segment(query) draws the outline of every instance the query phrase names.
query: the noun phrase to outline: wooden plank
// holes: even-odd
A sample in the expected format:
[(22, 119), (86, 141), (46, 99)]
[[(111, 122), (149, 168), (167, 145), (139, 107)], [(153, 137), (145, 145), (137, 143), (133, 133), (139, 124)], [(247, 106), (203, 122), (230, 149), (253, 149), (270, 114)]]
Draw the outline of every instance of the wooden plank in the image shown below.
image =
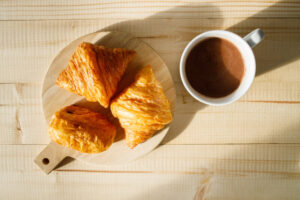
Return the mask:
[[(17, 105), (19, 102), (19, 98), (18, 93), (16, 88), (16, 84), (0, 84), (0, 93), (5, 95), (1, 95), (0, 100), (0, 105)], [(38, 98), (37, 96), (36, 98)]]
[(1, 144), (23, 144), (42, 143), (46, 143), (50, 140), (47, 137), (46, 130), (47, 130), (41, 105), (41, 100), (40, 98), (41, 94), (40, 84), (28, 83), (25, 84), (21, 83), (17, 84), (0, 84), (0, 93), (6, 95), (1, 95), (0, 100), (0, 120), (1, 133), (2, 137), (0, 139)]
[[(195, 106), (197, 105), (191, 106), (189, 105), (182, 107), (181, 112), (176, 115), (171, 128), (164, 141), (174, 144), (200, 144), (233, 143), (300, 143), (299, 137), (300, 123), (299, 118), (300, 108), (299, 103), (293, 104), (261, 103), (238, 102), (224, 107), (214, 107)], [(194, 116), (188, 111), (196, 112)]]
[(47, 128), (41, 108), (41, 106), (31, 106), (20, 106), (19, 107), (13, 106), (0, 106), (0, 119), (1, 133), (0, 144), (45, 144), (49, 142), (47, 132)]
[[(176, 85), (177, 90), (177, 103), (175, 117), (170, 130), (163, 142), (165, 144), (197, 144), (252, 143), (300, 143), (300, 139), (298, 135), (300, 128), (299, 116), (300, 112), (299, 100), (300, 95), (298, 90), (299, 82), (292, 82), (283, 87), (285, 85), (277, 81), (272, 85), (262, 81), (262, 84), (272, 87), (279, 86), (272, 91), (278, 90), (278, 92), (270, 92), (263, 86), (251, 90), (246, 96), (236, 103), (222, 107), (205, 106), (199, 103), (188, 95), (181, 84)], [(7, 94), (0, 98), (1, 109), (0, 120), (3, 124), (3, 136), (0, 140), (0, 144), (46, 144), (49, 140), (46, 131), (47, 130), (40, 102), (40, 86), (37, 84), (26, 84), (0, 84), (0, 92)]]
[(19, 144), (20, 142), (20, 136), (21, 134), (16, 114), (16, 107), (12, 106), (0, 106), (0, 119), (1, 117), (0, 124), (1, 129), (0, 134), (1, 132), (0, 143), (3, 144)]
[(29, 83), (17, 83), (13, 84), (5, 83), (0, 84), (0, 93), (6, 95), (1, 95), (0, 100), (0, 105), (3, 106), (17, 106), (15, 107), (22, 105), (34, 105), (41, 104), (41, 84)]
[[(295, 104), (299, 103), (300, 99), (300, 92), (298, 89), (300, 86), (300, 82), (297, 71), (300, 68), (292, 64), (292, 69), (288, 69), (288, 66), (285, 66), (284, 70), (279, 69), (271, 72), (263, 76), (260, 76), (256, 78), (253, 85), (245, 96), (240, 99), (239, 102), (266, 103), (289, 104)], [(41, 89), (42, 85), (39, 83), (15, 83), (1, 84), (0, 82), (0, 93), (5, 94), (0, 97), (0, 105), (5, 106), (32, 105), (41, 105)], [(181, 82), (175, 82), (176, 91), (177, 97), (177, 106), (179, 111), (183, 109), (182, 107), (191, 108), (190, 110), (185, 110), (191, 114), (193, 111), (193, 106), (200, 106), (202, 105), (190, 96), (183, 86)], [(290, 78), (286, 78), (287, 75)]]
[(286, 175), (258, 174), (250, 174), (238, 175), (232, 174), (228, 175), (220, 174), (209, 175), (195, 174), (192, 175), (188, 174), (183, 175), (173, 174), (142, 174), (138, 173), (134, 174), (126, 173), (122, 174), (118, 173), (93, 173), (59, 172), (46, 176), (37, 171), (34, 172), (22, 171), (21, 172), (5, 173), (1, 172), (1, 187), (2, 191), (0, 197), (6, 199), (46, 199), (72, 199), (76, 200), (85, 199), (113, 199), (127, 199), (136, 200), (143, 199), (147, 200), (158, 199), (175, 199), (173, 200), (192, 199), (195, 195), (197, 199), (201, 199), (218, 200), (222, 199), (227, 200), (236, 200), (240, 199), (249, 200), (256, 199), (279, 200), (286, 199), (293, 200), (297, 200), (299, 196), (299, 187), (300, 181), (298, 176), (290, 177)]
[[(158, 1), (142, 1), (132, 0), (122, 1), (118, 0), (110, 1), (104, 1), (100, 2), (95, 0), (86, 1), (82, 0), (72, 1), (53, 1), (49, 2), (45, 1), (41, 1), (37, 2), (33, 1), (25, 1), (17, 0), (11, 1), (7, 0), (5, 1), (1, 1), (0, 18), (2, 20), (24, 20), (75, 19), (124, 18), (128, 19), (137, 18), (141, 19), (146, 17), (159, 18), (169, 18), (175, 15), (179, 18), (234, 18), (247, 17), (256, 14), (260, 17), (299, 17), (300, 4), (296, 1), (288, 1), (284, 0), (280, 1), (272, 1), (258, 0), (254, 2), (231, 1), (227, 0), (221, 1), (205, 0), (199, 1), (195, 0), (189, 1), (176, 1), (172, 0)], [(201, 13), (200, 17), (197, 14)]]
[[(284, 66), (284, 68), (279, 68), (270, 72), (265, 74), (266, 75), (256, 77), (254, 83), (248, 92), (240, 101), (243, 102), (247, 102), (284, 103), (297, 103), (300, 99), (300, 92), (298, 88), (300, 87), (300, 81), (298, 77), (300, 73), (300, 69), (298, 66), (298, 61), (297, 61)], [(8, 105), (27, 104), (41, 104), (41, 91), (42, 83), (9, 83), (7, 84), (0, 84), (0, 92), (4, 94), (0, 98), (0, 104)], [(175, 82), (177, 93), (177, 103), (180, 108), (181, 104), (197, 105), (200, 104), (190, 96), (185, 89), (180, 80)]]
[(37, 199), (50, 197), (55, 199), (62, 198), (82, 199), (87, 196), (91, 199), (114, 199), (192, 199), (197, 191), (200, 199), (280, 199), (297, 199), (300, 194), (298, 187), (300, 183), (299, 168), (299, 161), (300, 145), (194, 145), (190, 146), (182, 145), (171, 145), (161, 146), (145, 157), (132, 163), (121, 166), (88, 166), (75, 161), (67, 164), (48, 176), (44, 175), (32, 161), (33, 156), (42, 149), (44, 145), (0, 145), (0, 157), (7, 162), (0, 162), (0, 182), (2, 190), (0, 197), (11, 199)]
[[(288, 73), (284, 70), (279, 69), (275, 71), (269, 73), (264, 76), (260, 76), (256, 78), (252, 87), (249, 91), (239, 102), (267, 103), (289, 104), (297, 104), (300, 100), (300, 92), (298, 89), (300, 86), (300, 81), (297, 77), (298, 75), (297, 71), (298, 67), (293, 65), (294, 70), (288, 70), (287, 69)], [(0, 84), (0, 93), (5, 94), (0, 97), (0, 105), (5, 106), (30, 105), (41, 105), (41, 84), (23, 83), (13, 83), (11, 84)], [(198, 102), (189, 95), (183, 86), (181, 82), (175, 82), (175, 86), (177, 91), (177, 107), (183, 107), (187, 106), (186, 108), (195, 106), (200, 106)], [(288, 76), (291, 78), (284, 80), (286, 76)], [(190, 110), (187, 112), (191, 112), (194, 110)], [(179, 110), (182, 108), (178, 108)]]
[[(300, 145), (262, 144), (252, 144), (250, 145), (161, 145), (152, 152), (140, 159), (126, 165), (104, 166), (88, 166), (83, 163), (75, 161), (67, 164), (58, 169), (62, 171), (96, 171), (111, 172), (118, 171), (139, 172), (164, 173), (182, 173), (199, 174), (208, 172), (217, 173), (232, 172), (241, 174), (249, 172), (259, 173), (288, 174), (295, 174), (299, 173), (299, 157)], [(9, 149), (18, 148), (24, 148), (22, 145), (9, 145)], [(41, 148), (42, 146), (34, 147), (33, 149)]]
[[(0, 45), (0, 57), (2, 61), (2, 66), (7, 66), (0, 69), (0, 82), (4, 83), (27, 82), (41, 82), (52, 60), (60, 50), (73, 40), (85, 34), (103, 29), (128, 32), (140, 38), (152, 46), (164, 60), (168, 66), (175, 81), (180, 81), (178, 70), (180, 55), (187, 43), (198, 34), (204, 31), (215, 29), (228, 29), (242, 36), (254, 29), (258, 27), (262, 27), (266, 33), (266, 37), (262, 44), (254, 49), (257, 59), (257, 71), (259, 75), (272, 70), (277, 69), (284, 65), (287, 70), (279, 77), (281, 81), (287, 81), (291, 75), (293, 78), (299, 74), (298, 61), (300, 46), (300, 26), (299, 19), (270, 19), (258, 20), (254, 18), (244, 19), (182, 19), (158, 20), (152, 19), (124, 21), (118, 24), (119, 20), (78, 20), (19, 22), (0, 22), (0, 27), (3, 31), (0, 35), (3, 41)], [(282, 74), (281, 70), (278, 74)]]
[[(300, 143), (298, 135), (300, 128), (299, 117), (300, 109), (299, 104), (255, 103), (248, 102), (239, 102), (225, 107), (205, 107), (201, 108), (196, 105), (188, 105), (179, 107), (172, 124), (171, 128), (163, 142), (165, 144), (217, 144), (240, 143)], [(3, 135), (0, 140), (0, 144), (45, 144), (49, 141), (47, 133), (47, 127), (45, 123), (43, 114), (40, 105), (27, 105), (18, 107), (10, 106), (1, 107), (0, 118), (4, 128), (2, 129)]]
[(14, 84), (4, 83), (0, 84), (0, 93), (2, 94), (6, 94), (0, 97), (0, 105), (5, 106), (12, 106), (25, 105), (40, 104), (41, 102), (41, 98), (40, 100), (41, 94), (41, 85), (36, 83), (18, 83)]

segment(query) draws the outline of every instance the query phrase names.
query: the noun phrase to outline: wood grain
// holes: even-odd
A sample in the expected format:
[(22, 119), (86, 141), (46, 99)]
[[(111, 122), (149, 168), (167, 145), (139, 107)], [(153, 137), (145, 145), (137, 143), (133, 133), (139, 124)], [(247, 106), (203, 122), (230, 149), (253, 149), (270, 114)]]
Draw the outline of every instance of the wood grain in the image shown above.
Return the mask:
[[(300, 196), (298, 188), (300, 183), (299, 168), (299, 157), (300, 149), (299, 145), (196, 145), (192, 146), (182, 145), (169, 145), (160, 147), (147, 156), (135, 162), (123, 166), (105, 167), (94, 167), (75, 162), (71, 162), (48, 176), (44, 175), (30, 159), (45, 146), (45, 145), (0, 145), (0, 158), (7, 163), (1, 162), (0, 167), (5, 170), (0, 172), (3, 191), (0, 196), (17, 199), (25, 198), (36, 199), (31, 193), (26, 192), (32, 190), (39, 191), (38, 198), (59, 198), (66, 199), (70, 198), (75, 199), (85, 198), (94, 199), (101, 197), (107, 199), (191, 199), (197, 191), (203, 194), (199, 198), (203, 196), (211, 200), (222, 199), (296, 199)], [(14, 188), (19, 188), (17, 192), (13, 195)]]
[[(45, 124), (39, 120), (42, 116), (40, 106), (41, 81), (51, 60), (58, 51), (72, 39), (80, 36), (88, 31), (94, 31), (108, 26), (107, 29), (131, 32), (152, 46), (161, 56), (168, 65), (176, 85), (178, 106), (176, 120), (175, 125), (165, 143), (187, 144), (224, 143), (294, 143), (299, 141), (296, 133), (299, 129), (298, 122), (298, 105), (293, 103), (300, 101), (299, 61), (296, 53), (299, 52), (300, 31), (300, 24), (298, 19), (268, 19), (260, 20), (249, 18), (251, 19), (204, 20), (198, 19), (185, 20), (181, 19), (159, 20), (148, 19), (144, 21), (131, 21), (109, 26), (118, 20), (107, 20), (103, 22), (98, 20), (81, 20), (34, 22), (3, 22), (4, 38), (13, 35), (12, 40), (4, 40), (2, 44), (1, 53), (3, 64), (9, 68), (0, 68), (4, 72), (0, 74), (2, 82), (13, 82), (6, 84), (0, 84), (0, 91), (5, 93), (0, 101), (3, 106), (13, 107), (20, 109), (7, 108), (1, 117), (11, 116), (12, 125), (5, 128), (6, 137), (0, 139), (1, 144), (31, 144), (35, 143), (42, 144), (47, 143), (48, 139), (44, 134), (40, 134), (40, 130), (45, 130)], [(264, 27), (267, 36), (264, 42), (253, 50), (257, 57), (258, 69), (262, 74), (258, 76), (249, 92), (240, 100), (238, 105), (220, 108), (207, 107), (205, 112), (211, 112), (208, 119), (201, 112), (202, 105), (193, 100), (183, 88), (178, 76), (178, 63), (181, 52), (187, 42), (199, 32), (211, 29), (229, 29), (243, 35), (257, 26)], [(213, 117), (215, 112), (224, 112), (223, 117)], [(243, 114), (254, 108), (256, 112), (249, 116)], [(221, 125), (214, 128), (210, 128), (212, 121)], [(15, 59), (16, 55), (24, 55), (25, 60)], [(26, 66), (26, 70), (19, 73), (19, 66)], [(201, 126), (205, 131), (199, 133), (197, 129)], [(187, 122), (191, 125), (191, 129), (185, 129)], [(15, 34), (16, 26), (24, 30), (19, 31)], [(228, 131), (225, 138), (223, 134), (224, 130)], [(287, 120), (286, 128), (281, 126)], [(36, 33), (37, 37), (31, 34), (32, 30)], [(247, 121), (254, 122), (246, 126)], [(236, 109), (241, 113), (236, 115)], [(23, 133), (20, 136), (20, 126)], [(295, 105), (281, 105), (291, 103)], [(289, 116), (288, 112), (295, 113)], [(198, 123), (189, 123), (190, 120)], [(17, 116), (19, 110), (22, 114)], [(171, 23), (171, 28), (166, 24)], [(231, 128), (235, 123), (235, 129)], [(264, 116), (262, 124), (262, 117), (257, 116)], [(58, 31), (53, 33), (53, 29)], [(240, 134), (241, 130), (245, 134)]]
[[(136, 1), (138, 0), (124, 1), (116, 0), (99, 2), (95, 0), (83, 1), (85, 0), (79, 0), (75, 2), (71, 1), (66, 1), (62, 2), (58, 1), (51, 2), (43, 1), (38, 2), (34, 1), (25, 1), (19, 0), (15, 1), (2, 1), (0, 20), (43, 20), (78, 19), (106, 19), (110, 18), (121, 19), (143, 18), (155, 15), (155, 18), (169, 18), (174, 16), (175, 13), (178, 18), (197, 18), (197, 13), (201, 12), (203, 18), (227, 18), (248, 17), (257, 13), (260, 13), (259, 17), (299, 17), (300, 6), (297, 1), (267, 1), (263, 0), (247, 3), (243, 1), (228, 1), (230, 0), (222, 1), (209, 0), (203, 1), (192, 0), (190, 1), (176, 1), (172, 0), (156, 1)], [(269, 7), (268, 12), (259, 12), (267, 7)]]
[[(299, 199), (299, 140), (300, 62), (299, 58), (300, 46), (300, 5), (298, 0), (257, 0), (253, 1), (227, 0), (176, 1), (172, 0), (156, 1), (119, 0), (107, 1), (86, 0), (40, 1), (2, 0), (0, 4), (0, 57), (1, 61), (0, 70), (0, 160), (0, 199), (103, 199), (191, 199), (197, 195), (196, 199), (281, 199)], [(174, 80), (177, 94), (177, 107), (174, 125), (160, 147), (140, 160), (129, 164), (111, 167), (93, 167), (76, 161), (66, 160), (59, 170), (46, 177), (31, 160), (45, 145), (49, 140), (45, 132), (46, 126), (43, 117), (40, 97), (41, 93), (42, 81), (49, 65), (57, 53), (73, 40), (83, 35), (103, 29), (130, 33), (147, 43), (159, 54), (168, 66)], [(178, 75), (178, 63), (180, 55), (187, 42), (201, 32), (214, 29), (230, 30), (242, 36), (259, 26), (266, 34), (265, 40), (253, 50), (256, 56), (258, 73), (251, 90), (238, 102), (227, 107), (204, 107), (193, 100), (184, 90)]]
[[(288, 68), (292, 68), (292, 70), (285, 70), (280, 79), (287, 81), (287, 77), (298, 75), (293, 70), (298, 70), (297, 65), (287, 65), (293, 62), (297, 62), (299, 56), (300, 36), (299, 32), (300, 28), (300, 24), (298, 19), (266, 19), (260, 20), (254, 17), (251, 18), (231, 19), (179, 19), (175, 18), (158, 20), (154, 19), (134, 20), (74, 20), (52, 21), (0, 22), (0, 28), (5, 31), (0, 35), (4, 38), (12, 38), (8, 40), (3, 39), (0, 50), (0, 57), (3, 61), (3, 66), (11, 66), (8, 68), (1, 68), (0, 79), (4, 83), (27, 82), (42, 82), (49, 65), (57, 53), (69, 43), (79, 37), (89, 33), (104, 29), (110, 31), (115, 31), (128, 32), (148, 43), (163, 58), (170, 70), (174, 81), (180, 81), (178, 71), (178, 65), (181, 53), (188, 42), (196, 35), (204, 31), (215, 29), (226, 29), (243, 36), (252, 30), (258, 27), (262, 27), (266, 35), (265, 41), (254, 49), (257, 61), (257, 69), (260, 74), (264, 72), (280, 68), (283, 64)], [(20, 73), (19, 72), (20, 65), (27, 69)], [(26, 57), (26, 59), (14, 59), (19, 55)]]
[[(263, 92), (261, 92), (261, 98), (249, 98), (250, 93), (256, 89), (252, 88), (250, 92), (246, 96), (236, 103), (225, 107), (205, 107), (197, 102), (185, 92), (183, 86), (176, 84), (177, 91), (177, 107), (175, 113), (174, 122), (171, 127), (170, 131), (163, 142), (165, 144), (203, 144), (258, 143), (300, 143), (298, 133), (300, 129), (299, 115), (300, 111), (299, 103), (297, 103), (298, 97), (290, 98), (288, 97), (296, 95), (297, 85), (290, 87), (291, 91), (280, 90), (287, 95), (278, 99), (273, 96), (264, 100)], [(3, 103), (10, 103), (1, 107), (0, 119), (3, 124), (8, 124), (4, 128), (3, 135), (0, 139), (0, 144), (46, 144), (49, 140), (46, 131), (47, 127), (44, 118), (41, 104), (35, 103), (39, 101), (40, 89), (36, 84), (30, 85), (25, 84), (19, 95), (13, 89), (10, 95), (17, 97), (11, 100), (11, 103), (4, 99)], [(0, 91), (6, 92), (7, 85), (3, 85), (3, 91), (0, 83)], [(28, 103), (24, 104), (13, 103), (18, 101)], [(213, 125), (218, 123), (218, 126)]]

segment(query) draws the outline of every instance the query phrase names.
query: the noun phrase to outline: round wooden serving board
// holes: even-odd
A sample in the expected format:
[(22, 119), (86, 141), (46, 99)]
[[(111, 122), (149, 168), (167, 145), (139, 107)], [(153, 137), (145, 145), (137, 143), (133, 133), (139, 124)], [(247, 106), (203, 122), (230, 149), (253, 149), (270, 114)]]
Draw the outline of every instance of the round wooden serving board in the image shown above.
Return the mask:
[(47, 173), (51, 172), (64, 158), (68, 156), (84, 162), (96, 165), (102, 165), (119, 164), (126, 163), (144, 155), (154, 149), (163, 139), (169, 130), (169, 126), (158, 132), (152, 138), (132, 149), (127, 146), (124, 139), (124, 130), (118, 125), (118, 120), (113, 118), (109, 110), (102, 107), (97, 103), (88, 102), (82, 97), (71, 93), (66, 90), (60, 88), (55, 85), (56, 80), (60, 72), (67, 66), (68, 62), (76, 48), (83, 41), (114, 48), (119, 47), (137, 51), (137, 55), (128, 67), (118, 87), (118, 93), (132, 82), (137, 71), (148, 64), (152, 66), (156, 77), (162, 85), (165, 93), (171, 104), (172, 111), (174, 113), (176, 97), (175, 90), (172, 78), (166, 65), (156, 52), (152, 48), (142, 41), (127, 33), (117, 32), (96, 32), (84, 36), (74, 41), (63, 49), (56, 57), (50, 66), (44, 80), (42, 94), (42, 99), (44, 114), (48, 123), (55, 112), (64, 107), (69, 105), (76, 104), (93, 109), (104, 114), (115, 123), (118, 128), (116, 140), (108, 150), (104, 152), (96, 154), (86, 154), (64, 147), (51, 141), (47, 146), (35, 159), (36, 164), (40, 166), (41, 169)]

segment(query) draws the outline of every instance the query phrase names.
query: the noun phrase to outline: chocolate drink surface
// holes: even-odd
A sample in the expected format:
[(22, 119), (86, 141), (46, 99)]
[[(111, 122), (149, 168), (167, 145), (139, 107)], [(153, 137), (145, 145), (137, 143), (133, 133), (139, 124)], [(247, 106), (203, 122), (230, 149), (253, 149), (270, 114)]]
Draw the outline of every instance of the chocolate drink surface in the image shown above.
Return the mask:
[(239, 86), (243, 77), (245, 69), (243, 59), (241, 54), (237, 47), (228, 40), (214, 37), (203, 40), (195, 45), (189, 54), (186, 61), (186, 72), (187, 78), (192, 87), (197, 91), (202, 94), (206, 96), (216, 98), (220, 98), (228, 95), (235, 91)]

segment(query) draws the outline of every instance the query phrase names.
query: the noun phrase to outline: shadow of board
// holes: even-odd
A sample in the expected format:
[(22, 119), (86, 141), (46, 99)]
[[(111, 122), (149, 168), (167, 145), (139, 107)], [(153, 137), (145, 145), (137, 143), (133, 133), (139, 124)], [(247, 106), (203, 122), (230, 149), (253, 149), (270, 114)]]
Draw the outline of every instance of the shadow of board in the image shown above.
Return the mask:
[[(221, 11), (216, 7), (211, 4), (203, 3), (189, 3), (191, 4), (186, 4), (164, 11), (158, 13), (152, 16), (139, 20), (130, 20), (111, 25), (101, 30), (102, 31), (114, 31), (127, 32), (141, 39), (147, 43), (162, 57), (169, 69), (172, 68), (171, 73), (175, 82), (175, 86), (177, 97), (185, 98), (191, 101), (196, 102), (187, 96), (190, 96), (179, 81), (179, 62), (181, 54), (184, 48), (189, 41), (200, 33), (206, 31), (213, 29), (220, 29), (223, 21)], [(182, 115), (176, 115), (176, 111), (169, 131), (162, 143), (166, 143), (177, 137), (188, 125), (191, 121), (194, 115), (192, 115), (206, 106), (201, 103), (193, 103), (192, 111), (188, 111)], [(180, 109), (179, 107), (185, 105), (179, 105), (177, 101), (176, 110)], [(183, 103), (187, 104), (190, 102), (185, 102)]]

